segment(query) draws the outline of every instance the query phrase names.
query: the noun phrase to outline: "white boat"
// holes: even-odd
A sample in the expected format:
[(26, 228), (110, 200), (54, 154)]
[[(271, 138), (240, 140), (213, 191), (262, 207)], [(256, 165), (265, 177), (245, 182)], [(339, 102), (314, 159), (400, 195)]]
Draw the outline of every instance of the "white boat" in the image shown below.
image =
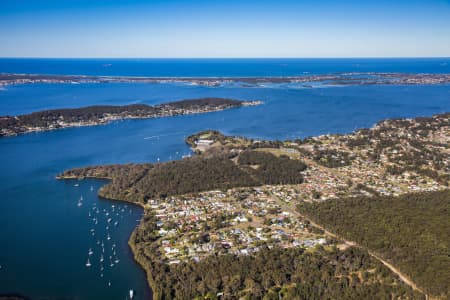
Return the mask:
[(111, 283), (112, 282), (108, 281), (108, 286), (111, 286)]
[(101, 262), (105, 261), (104, 260), (103, 254), (101, 254), (100, 261)]
[(108, 240), (112, 239), (111, 238), (108, 232), (107, 239)]
[(78, 184), (74, 184), (74, 187), (79, 187), (79, 184), (77, 183)]
[(90, 188), (91, 191), (94, 191), (94, 189), (92, 185)]
[(90, 248), (88, 252), (88, 254), (90, 257), (93, 253), (92, 249)]
[(79, 201), (77, 204), (78, 207), (81, 207), (82, 206), (82, 202)]
[(117, 257), (114, 262), (116, 263), (114, 264), (118, 264), (120, 261)]
[(133, 299), (134, 295), (134, 293), (133, 289), (130, 289), (129, 291), (129, 295), (130, 299)]
[(91, 267), (91, 262), (90, 264), (89, 257), (86, 263), (86, 267)]
[(118, 226), (118, 221), (115, 221), (114, 224), (114, 226)]

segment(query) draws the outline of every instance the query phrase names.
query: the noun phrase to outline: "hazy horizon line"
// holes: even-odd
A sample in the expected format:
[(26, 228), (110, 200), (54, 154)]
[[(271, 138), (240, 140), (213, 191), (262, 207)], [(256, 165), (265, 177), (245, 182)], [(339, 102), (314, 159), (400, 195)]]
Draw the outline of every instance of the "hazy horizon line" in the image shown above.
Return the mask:
[(234, 57), (99, 57), (67, 57), (63, 56), (57, 57), (23, 56), (0, 56), (0, 59), (129, 59), (158, 60), (185, 60), (190, 59), (207, 60), (220, 59), (224, 60), (229, 59), (450, 59), (450, 56), (335, 56), (337, 57), (329, 56), (320, 56), (314, 57), (316, 56), (306, 57), (308, 56), (300, 57)]

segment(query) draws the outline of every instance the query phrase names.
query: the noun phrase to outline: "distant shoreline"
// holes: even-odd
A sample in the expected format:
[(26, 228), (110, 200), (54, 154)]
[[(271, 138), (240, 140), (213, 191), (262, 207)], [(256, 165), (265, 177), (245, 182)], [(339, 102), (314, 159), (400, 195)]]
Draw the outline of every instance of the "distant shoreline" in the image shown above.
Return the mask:
[(318, 75), (311, 75), (307, 74), (299, 76), (262, 76), (246, 77), (242, 76), (206, 77), (181, 77), (173, 76), (165, 77), (161, 76), (157, 77), (139, 76), (102, 76), (80, 75), (59, 75), (35, 74), (0, 73), (0, 87), (12, 85), (41, 83), (58, 84), (102, 83), (184, 83), (194, 85), (215, 87), (225, 84), (235, 83), (240, 84), (246, 87), (260, 86), (262, 84), (299, 83), (311, 88), (310, 83), (320, 83), (324, 85), (402, 85), (443, 84), (450, 83), (450, 74), (401, 73), (371, 72), (348, 72), (344, 73), (334, 73)]

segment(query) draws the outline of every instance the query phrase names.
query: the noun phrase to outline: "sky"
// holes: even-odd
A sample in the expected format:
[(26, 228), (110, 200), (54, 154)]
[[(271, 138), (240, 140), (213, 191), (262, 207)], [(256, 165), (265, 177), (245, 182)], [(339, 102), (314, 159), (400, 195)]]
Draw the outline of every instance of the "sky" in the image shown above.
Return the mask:
[(0, 0), (0, 57), (9, 57), (140, 58), (206, 58), (325, 57), (450, 57), (450, 0), (381, 0), (373, 1), (357, 0), (208, 0), (168, 0), (162, 1), (120, 0)]

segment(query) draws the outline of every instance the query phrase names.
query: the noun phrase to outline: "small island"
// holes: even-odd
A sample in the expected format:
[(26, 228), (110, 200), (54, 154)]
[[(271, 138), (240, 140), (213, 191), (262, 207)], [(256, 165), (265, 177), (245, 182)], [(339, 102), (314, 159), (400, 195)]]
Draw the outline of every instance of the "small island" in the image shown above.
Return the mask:
[(444, 299), (449, 297), (450, 263), (448, 233), (450, 229), (448, 214), (450, 207), (450, 112), (430, 117), (385, 120), (368, 129), (361, 129), (346, 135), (327, 135), (287, 141), (263, 141), (224, 135), (217, 131), (207, 130), (188, 137), (186, 141), (195, 152), (195, 156), (165, 163), (94, 166), (68, 170), (59, 175), (59, 179), (105, 178), (111, 181), (99, 190), (100, 197), (134, 203), (142, 206), (146, 213), (128, 241), (136, 259), (146, 271), (155, 299), (427, 299)]
[(204, 113), (223, 110), (233, 108), (244, 106), (259, 105), (261, 101), (244, 101), (221, 98), (198, 98), (166, 103), (156, 105), (152, 106), (144, 104), (136, 104), (120, 106), (92, 106), (80, 108), (62, 109), (58, 109), (35, 112), (30, 114), (15, 116), (0, 116), (0, 137), (13, 136), (24, 133), (44, 131), (70, 127), (89, 126), (104, 124), (117, 120), (132, 119), (139, 119), (165, 117), (180, 115)]

